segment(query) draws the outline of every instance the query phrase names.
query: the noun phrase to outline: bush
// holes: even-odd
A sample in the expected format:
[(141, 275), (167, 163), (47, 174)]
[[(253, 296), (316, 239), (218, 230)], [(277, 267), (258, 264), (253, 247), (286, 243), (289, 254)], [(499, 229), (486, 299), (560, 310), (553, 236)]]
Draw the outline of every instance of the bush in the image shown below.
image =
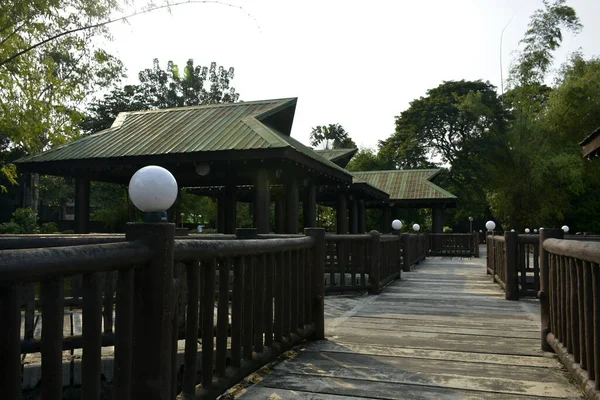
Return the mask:
[(20, 225), (12, 221), (11, 222), (1, 223), (0, 224), (0, 234), (19, 234), (23, 233), (21, 228)]
[(38, 217), (36, 212), (30, 208), (18, 208), (12, 215), (11, 222), (0, 224), (0, 233), (23, 234), (32, 234), (39, 233), (39, 228), (37, 224)]
[(60, 233), (64, 234), (73, 234), (75, 233), (74, 230), (65, 230)]
[(50, 223), (43, 223), (41, 226), (41, 233), (47, 234), (58, 233), (59, 233), (59, 228), (57, 224), (53, 222), (48, 222)]

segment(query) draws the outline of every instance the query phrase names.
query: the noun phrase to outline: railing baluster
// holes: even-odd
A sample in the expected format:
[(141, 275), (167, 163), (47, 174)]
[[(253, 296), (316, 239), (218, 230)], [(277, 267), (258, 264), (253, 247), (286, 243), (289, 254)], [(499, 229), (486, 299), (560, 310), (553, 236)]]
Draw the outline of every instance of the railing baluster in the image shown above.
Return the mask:
[(266, 255), (262, 254), (256, 259), (255, 266), (254, 279), (255, 283), (254, 290), (254, 311), (253, 309), (254, 317), (254, 351), (259, 354), (262, 353), (264, 347), (263, 344), (264, 315), (265, 285)]
[(202, 277), (204, 289), (202, 305), (204, 309), (203, 313), (202, 328), (202, 372), (201, 379), (202, 387), (209, 390), (212, 386), (213, 362), (214, 334), (214, 301), (215, 287), (216, 259), (213, 258), (209, 261), (202, 264)]
[(593, 380), (595, 379), (595, 364), (594, 341), (594, 306), (592, 278), (591, 270), (592, 266), (590, 262), (584, 261), (583, 264), (584, 300), (585, 324), (585, 333), (586, 341), (585, 339), (588, 379)]
[(576, 260), (575, 262), (577, 281), (576, 292), (578, 300), (578, 322), (579, 344), (579, 361), (583, 369), (587, 369), (587, 361), (585, 347), (585, 321), (584, 298), (583, 266), (581, 260)]
[(565, 322), (565, 340), (564, 344), (567, 349), (568, 353), (572, 354), (573, 350), (572, 341), (571, 322), (572, 318), (571, 311), (571, 293), (570, 288), (571, 284), (570, 263), (570, 259), (564, 258), (563, 257), (564, 278), (564, 300)]
[(113, 333), (113, 317), (114, 283), (114, 278), (115, 274), (113, 270), (105, 273), (104, 286), (103, 309), (104, 330), (102, 330), (106, 333)]
[(577, 273), (576, 262), (572, 259), (570, 259), (569, 271), (570, 273), (570, 286), (571, 320), (570, 322), (571, 330), (572, 352), (575, 362), (580, 363), (579, 318), (579, 306), (577, 289), (578, 287)]
[(290, 339), (291, 325), (291, 300), (290, 296), (291, 286), (291, 250), (284, 253), (283, 258), (284, 262), (282, 266), (283, 290), (283, 308), (282, 306), (283, 331), (282, 333), (284, 338)]
[(184, 373), (183, 380), (183, 393), (187, 395), (192, 395), (195, 393), (197, 368), (197, 362), (199, 315), (198, 307), (199, 309), (200, 281), (200, 270), (198, 261), (195, 261), (186, 263), (187, 299), (187, 311), (185, 333)]
[(305, 290), (304, 297), (305, 312), (304, 325), (308, 325), (312, 323), (312, 301), (314, 294), (314, 289), (312, 283), (311, 268), (312, 266), (309, 251), (305, 249), (302, 252), (303, 256), (302, 259), (304, 271), (304, 286)]
[(62, 399), (63, 378), (62, 367), (62, 348), (64, 315), (64, 288), (63, 277), (60, 277), (41, 282), (42, 317), (43, 321), (42, 330), (41, 347), (42, 363), (41, 367), (42, 377), (41, 397), (45, 400), (58, 400)]
[(132, 362), (133, 320), (134, 268), (127, 268), (118, 271), (116, 294), (115, 348), (114, 373), (114, 378), (113, 383), (115, 400), (127, 400), (131, 399), (132, 391), (132, 372), (131, 368)]
[(275, 280), (274, 278), (275, 258), (275, 254), (272, 253), (266, 256), (265, 277), (265, 284), (264, 319), (264, 332), (265, 336), (264, 341), (265, 346), (271, 346), (273, 342), (273, 330), (274, 326), (273, 319), (273, 297)]
[(344, 289), (346, 285), (346, 281), (347, 259), (347, 243), (340, 241), (338, 244), (338, 258), (339, 284), (341, 289), (341, 293), (344, 293)]
[(19, 300), (19, 291), (16, 284), (0, 285), (0, 321), (2, 321), (2, 328), (0, 328), (0, 392), (4, 398), (17, 400), (21, 398), (21, 374), (20, 351), (20, 337), (21, 315)]
[(297, 253), (297, 257), (298, 281), (298, 304), (299, 302), (298, 311), (298, 326), (300, 329), (304, 329), (305, 321), (305, 298), (306, 292), (305, 279), (304, 256), (304, 251), (300, 249)]
[(231, 332), (231, 362), (232, 366), (237, 368), (241, 367), (242, 347), (243, 312), (244, 288), (245, 279), (244, 272), (244, 257), (240, 257), (235, 260), (234, 267), (234, 276), (232, 298)]
[(600, 273), (598, 264), (590, 263), (591, 271), (593, 302), (593, 344), (595, 387), (596, 390), (600, 390), (600, 281)]
[[(291, 321), (290, 323), (291, 333), (295, 334), (298, 330), (298, 320), (299, 312), (298, 314), (299, 304), (298, 300), (299, 298), (298, 265), (298, 251), (290, 251), (289, 254), (290, 259), (291, 283), (291, 293), (290, 308), (291, 306), (290, 317)], [(338, 254), (338, 262), (340, 262), (339, 253)]]
[(231, 261), (230, 259), (223, 259), (219, 261), (219, 280), (218, 297), (217, 320), (216, 353), (216, 359), (215, 363), (216, 367), (216, 374), (221, 377), (225, 375), (227, 354), (227, 345), (229, 321), (229, 276)]
[(100, 284), (100, 277), (98, 273), (89, 273), (83, 275), (83, 325), (82, 330), (84, 342), (83, 347), (82, 370), (82, 398), (87, 399), (100, 399), (101, 358), (102, 336), (102, 300)]
[(29, 283), (24, 285), (22, 291), (25, 302), (25, 306), (24, 335), (25, 340), (31, 340), (34, 338), (35, 316), (35, 286), (40, 284), (33, 283)]
[(242, 340), (243, 344), (243, 358), (247, 360), (252, 360), (253, 324), (253, 307), (254, 275), (254, 265), (253, 258), (249, 257), (245, 257), (244, 288), (243, 332)]
[(281, 343), (283, 336), (283, 311), (284, 303), (283, 305), (284, 278), (283, 271), (285, 262), (284, 261), (284, 253), (281, 252), (276, 255), (275, 274), (274, 297), (274, 338), (275, 342)]

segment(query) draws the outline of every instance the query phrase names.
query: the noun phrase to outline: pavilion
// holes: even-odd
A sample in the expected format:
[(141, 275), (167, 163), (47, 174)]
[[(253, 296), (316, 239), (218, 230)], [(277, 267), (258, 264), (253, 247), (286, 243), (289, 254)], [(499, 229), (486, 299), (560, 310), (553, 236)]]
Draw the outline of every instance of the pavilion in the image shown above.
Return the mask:
[[(424, 174), (414, 170), (415, 178), (408, 179), (415, 188), (426, 186), (430, 191), (408, 198), (380, 179), (371, 179), (376, 176), (405, 176), (408, 171), (381, 171), (377, 173), (351, 173), (343, 169), (358, 149), (342, 149), (315, 151), (290, 136), (297, 102), (296, 98), (184, 107), (157, 110), (120, 113), (110, 128), (38, 154), (22, 158), (16, 162), (21, 172), (73, 177), (75, 181), (75, 219), (76, 233), (89, 233), (90, 180), (126, 184), (138, 169), (147, 165), (159, 165), (169, 170), (175, 177), (180, 188), (194, 188), (193, 193), (211, 196), (217, 200), (218, 210), (217, 225), (220, 233), (234, 233), (236, 226), (236, 202), (246, 202), (252, 205), (254, 224), (259, 233), (296, 233), (300, 232), (299, 205), (302, 200), (303, 227), (316, 226), (316, 203), (336, 207), (338, 233), (365, 233), (365, 209), (370, 208), (383, 208), (384, 227), (390, 225), (390, 205), (431, 205), (438, 216), (446, 206), (456, 206), (456, 198), (428, 181), (436, 174), (430, 170)], [(271, 227), (269, 218), (271, 203), (275, 203), (275, 224)]]

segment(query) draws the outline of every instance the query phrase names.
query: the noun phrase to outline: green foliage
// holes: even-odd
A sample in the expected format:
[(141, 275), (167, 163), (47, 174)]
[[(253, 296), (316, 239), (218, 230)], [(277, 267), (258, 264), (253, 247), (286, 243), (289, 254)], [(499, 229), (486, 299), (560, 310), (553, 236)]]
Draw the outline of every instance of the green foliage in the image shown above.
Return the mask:
[(53, 222), (48, 222), (50, 223), (43, 223), (41, 226), (41, 233), (46, 234), (60, 233), (59, 232), (59, 228), (57, 224)]
[(344, 128), (339, 124), (331, 124), (327, 125), (320, 125), (313, 128), (310, 135), (310, 145), (316, 147), (323, 145), (325, 149), (356, 148), (356, 145)]
[[(92, 42), (92, 37), (108, 33), (104, 27), (86, 29), (76, 34), (61, 37), (28, 51), (34, 44), (53, 37), (63, 32), (94, 24), (106, 20), (117, 7), (117, 2), (113, 0), (66, 0), (62, 1), (46, 0), (21, 0), (0, 2), (0, 91), (0, 138), (12, 149), (22, 150), (26, 154), (33, 154), (76, 138), (80, 134), (78, 125), (82, 116), (78, 106), (99, 87), (106, 87), (122, 75), (122, 64)], [(3, 158), (0, 162), (0, 174), (9, 180), (12, 184), (16, 183), (14, 167)], [(23, 51), (27, 52), (11, 61), (5, 61)], [(0, 151), (7, 151), (4, 146)]]
[(544, 0), (544, 8), (536, 10), (531, 19), (524, 38), (520, 42), (525, 45), (517, 61), (511, 70), (511, 80), (515, 85), (524, 86), (541, 83), (552, 64), (554, 51), (559, 47), (563, 39), (561, 27), (578, 34), (582, 26), (573, 8), (565, 5), (565, 0), (555, 0), (554, 3)]
[(353, 157), (350, 161), (346, 167), (347, 170), (352, 171), (374, 171), (379, 170), (394, 169), (394, 166), (390, 164), (385, 162), (376, 151), (370, 148), (361, 148)]
[(102, 222), (107, 231), (112, 232), (124, 232), (126, 227), (127, 222), (135, 220), (133, 207), (128, 198), (127, 188), (123, 185), (101, 182), (92, 182), (90, 189), (90, 202), (93, 207), (90, 215), (91, 219)]
[(0, 224), (0, 233), (21, 234), (30, 234), (39, 233), (39, 228), (37, 224), (38, 218), (37, 213), (30, 208), (18, 208), (12, 215), (10, 222)]
[(95, 99), (88, 108), (86, 117), (81, 124), (82, 128), (88, 133), (92, 133), (109, 128), (114, 120), (120, 112), (167, 108), (208, 104), (236, 102), (240, 96), (230, 84), (234, 76), (234, 67), (224, 68), (213, 61), (209, 67), (195, 65), (193, 59), (188, 60), (182, 74), (177, 65), (171, 61), (168, 62), (166, 71), (162, 69), (158, 59), (154, 59), (152, 68), (139, 72), (140, 85), (127, 85), (121, 88), (115, 88), (101, 99)]

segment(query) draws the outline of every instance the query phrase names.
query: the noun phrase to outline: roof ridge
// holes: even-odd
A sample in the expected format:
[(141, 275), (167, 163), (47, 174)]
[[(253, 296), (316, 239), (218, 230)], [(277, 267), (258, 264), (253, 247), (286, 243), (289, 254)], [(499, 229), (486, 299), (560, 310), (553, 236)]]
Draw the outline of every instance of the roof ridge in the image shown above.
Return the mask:
[(435, 171), (439, 171), (442, 169), (438, 168), (428, 168), (424, 169), (403, 169), (385, 170), (365, 171), (354, 171), (354, 173), (369, 174), (373, 173), (392, 172), (398, 173), (409, 172), (414, 172)]
[(284, 98), (263, 100), (245, 101), (241, 101), (229, 103), (224, 103), (208, 104), (189, 106), (178, 107), (174, 107), (158, 109), (147, 110), (131, 111), (125, 112), (131, 115), (145, 114), (156, 113), (169, 112), (186, 111), (199, 109), (222, 108), (246, 105), (261, 104), (259, 103), (265, 104), (281, 102), (293, 100), (298, 99), (294, 97), (289, 98)]
[[(259, 120), (255, 117), (251, 116), (247, 116), (249, 117), (242, 118), (241, 121), (264, 140), (271, 145), (283, 145), (280, 147), (292, 147), (289, 143), (284, 140), (270, 128), (264, 124)], [(268, 136), (264, 134), (268, 134)]]

